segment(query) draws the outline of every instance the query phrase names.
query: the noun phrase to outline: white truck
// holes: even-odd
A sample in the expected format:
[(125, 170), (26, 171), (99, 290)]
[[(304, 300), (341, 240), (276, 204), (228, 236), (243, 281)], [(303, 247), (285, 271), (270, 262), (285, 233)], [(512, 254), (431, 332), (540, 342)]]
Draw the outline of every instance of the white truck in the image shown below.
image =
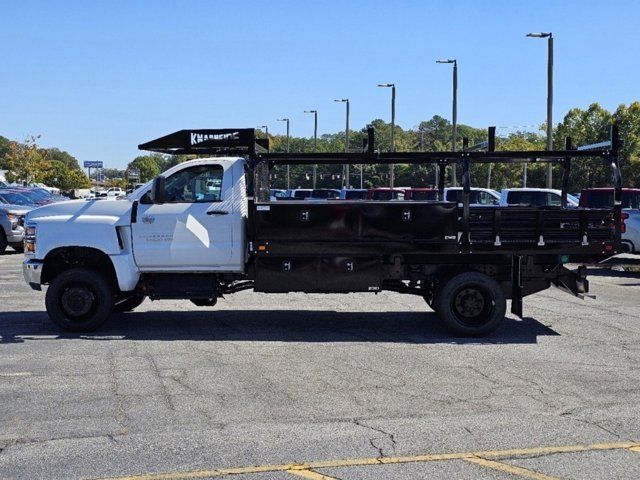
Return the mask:
[[(385, 290), (422, 296), (451, 330), (460, 335), (484, 335), (496, 329), (505, 316), (506, 300), (512, 299), (512, 313), (522, 316), (522, 297), (556, 285), (578, 296), (588, 291), (585, 269), (568, 270), (563, 263), (595, 263), (620, 251), (620, 209), (540, 209), (536, 207), (469, 207), (470, 186), (466, 183), (462, 209), (457, 203), (438, 200), (407, 202), (356, 200), (308, 201), (302, 200), (270, 201), (269, 168), (278, 163), (390, 163), (459, 162), (468, 180), (468, 153), (454, 152), (378, 153), (373, 150), (373, 130), (368, 131), (368, 143), (362, 154), (259, 154), (253, 129), (184, 130), (144, 144), (140, 148), (164, 153), (205, 154), (240, 151), (243, 155), (203, 158), (178, 164), (124, 198), (112, 201), (79, 200), (47, 205), (26, 214), (24, 278), (36, 290), (48, 284), (45, 303), (50, 318), (63, 329), (77, 331), (96, 329), (114, 311), (134, 310), (144, 299), (187, 299), (200, 306), (213, 306), (221, 296), (247, 289), (270, 293), (302, 292), (319, 293), (377, 292)], [(477, 161), (502, 161), (504, 152), (472, 152)], [(536, 157), (568, 158), (576, 152), (533, 152)], [(616, 161), (614, 148), (588, 153)], [(532, 152), (510, 152), (511, 158), (530, 159)]]

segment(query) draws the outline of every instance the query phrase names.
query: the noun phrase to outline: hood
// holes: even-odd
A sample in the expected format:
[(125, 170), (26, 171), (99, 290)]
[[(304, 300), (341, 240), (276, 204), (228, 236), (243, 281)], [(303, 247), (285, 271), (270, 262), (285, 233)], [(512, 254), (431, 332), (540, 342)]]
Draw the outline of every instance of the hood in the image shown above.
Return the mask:
[(2, 211), (18, 215), (24, 215), (33, 209), (35, 207), (20, 205), (4, 204), (0, 204), (0, 211)]
[(45, 221), (96, 222), (118, 224), (129, 223), (132, 202), (127, 200), (107, 201), (100, 199), (92, 199), (88, 200), (74, 200), (54, 203), (36, 208), (29, 212), (26, 219), (28, 221), (41, 220)]

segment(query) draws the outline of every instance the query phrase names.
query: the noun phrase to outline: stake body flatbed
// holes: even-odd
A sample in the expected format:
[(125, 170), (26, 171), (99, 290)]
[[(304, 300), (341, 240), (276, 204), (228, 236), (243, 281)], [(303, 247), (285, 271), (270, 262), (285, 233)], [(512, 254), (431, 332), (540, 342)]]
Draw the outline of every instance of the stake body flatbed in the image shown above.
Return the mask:
[[(227, 155), (180, 163), (131, 195), (128, 208), (113, 214), (120, 256), (106, 251), (96, 239), (76, 246), (62, 242), (34, 251), (25, 264), (25, 277), (34, 287), (50, 283), (47, 305), (51, 318), (66, 329), (95, 328), (114, 309), (134, 306), (143, 299), (186, 298), (198, 305), (213, 306), (220, 296), (246, 289), (271, 293), (301, 292), (320, 293), (377, 292), (384, 289), (421, 296), (457, 335), (484, 335), (494, 330), (504, 317), (507, 299), (511, 299), (511, 312), (522, 317), (522, 298), (555, 285), (579, 297), (589, 292), (585, 266), (569, 271), (567, 263), (596, 264), (620, 252), (621, 218), (621, 180), (618, 165), (618, 134), (614, 125), (610, 141), (575, 149), (567, 138), (565, 151), (495, 151), (495, 128), (490, 128), (485, 150), (464, 148), (461, 152), (375, 153), (373, 132), (370, 128), (361, 153), (307, 154), (268, 152), (268, 141), (255, 138), (253, 129), (184, 130), (141, 145), (141, 149), (172, 154)], [(432, 201), (373, 201), (369, 200), (269, 201), (270, 169), (277, 164), (345, 164), (435, 163), (439, 170), (439, 199)], [(486, 162), (555, 162), (563, 166), (562, 207), (486, 207), (470, 205), (470, 164)], [(572, 161), (598, 156), (611, 167), (616, 195), (612, 209), (567, 208), (566, 192)], [(463, 196), (460, 204), (443, 201), (445, 170), (448, 164), (458, 164), (462, 173)], [(47, 215), (33, 214), (27, 220), (28, 227), (47, 228)], [(115, 299), (105, 307), (101, 287)], [(78, 278), (89, 270), (91, 279), (84, 287)], [(91, 206), (87, 209), (94, 220), (98, 211), (110, 209)]]

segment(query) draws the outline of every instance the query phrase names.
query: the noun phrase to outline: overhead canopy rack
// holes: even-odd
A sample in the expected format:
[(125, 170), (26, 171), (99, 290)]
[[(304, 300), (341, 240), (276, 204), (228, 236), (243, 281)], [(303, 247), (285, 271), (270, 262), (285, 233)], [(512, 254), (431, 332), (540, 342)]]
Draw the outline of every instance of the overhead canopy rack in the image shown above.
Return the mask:
[(205, 155), (236, 154), (253, 156), (262, 151), (268, 150), (268, 139), (256, 139), (254, 129), (246, 128), (228, 128), (226, 129), (211, 129), (181, 130), (148, 142), (139, 145), (138, 149), (168, 154), (188, 154)]

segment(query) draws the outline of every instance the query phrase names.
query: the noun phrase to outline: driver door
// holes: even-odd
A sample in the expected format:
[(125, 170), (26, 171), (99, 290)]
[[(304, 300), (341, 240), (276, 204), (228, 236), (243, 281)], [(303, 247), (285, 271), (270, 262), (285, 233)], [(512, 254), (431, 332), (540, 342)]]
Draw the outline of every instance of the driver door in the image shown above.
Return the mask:
[(239, 268), (232, 264), (234, 250), (233, 234), (234, 216), (241, 213), (234, 211), (232, 198), (233, 178), (233, 169), (218, 164), (195, 165), (178, 171), (166, 178), (164, 189), (164, 203), (154, 204), (143, 200), (149, 196), (143, 196), (138, 207), (136, 222), (132, 224), (133, 250), (135, 260), (141, 271), (184, 271), (231, 270)]

